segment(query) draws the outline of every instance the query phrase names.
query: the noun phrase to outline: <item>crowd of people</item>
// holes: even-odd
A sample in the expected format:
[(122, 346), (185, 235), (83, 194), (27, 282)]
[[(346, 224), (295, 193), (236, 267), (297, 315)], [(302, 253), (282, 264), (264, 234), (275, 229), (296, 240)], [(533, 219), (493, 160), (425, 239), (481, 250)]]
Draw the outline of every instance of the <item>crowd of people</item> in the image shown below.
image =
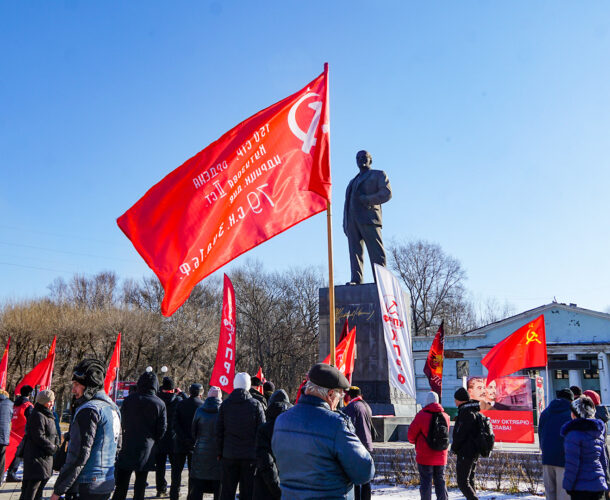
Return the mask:
[[(54, 469), (59, 472), (50, 499), (125, 500), (131, 479), (134, 474), (133, 499), (143, 500), (148, 483), (148, 473), (153, 470), (157, 497), (168, 496), (167, 461), (170, 466), (169, 500), (179, 499), (184, 468), (188, 466), (187, 500), (201, 500), (207, 491), (217, 500), (234, 500), (238, 489), (240, 500), (293, 499), (371, 499), (371, 483), (375, 470), (372, 454), (375, 431), (370, 406), (337, 368), (324, 364), (314, 364), (294, 406), (285, 391), (242, 372), (235, 375), (233, 391), (223, 400), (221, 389), (212, 385), (203, 399), (203, 385), (192, 383), (187, 395), (176, 388), (172, 378), (164, 376), (160, 388), (156, 374), (150, 368), (140, 375), (134, 391), (123, 400), (120, 410), (104, 391), (105, 366), (96, 359), (85, 359), (73, 369), (70, 429), (62, 438), (54, 408), (54, 392), (48, 389), (38, 392), (33, 403), (29, 400), (33, 388), (24, 386), (14, 404), (5, 391), (0, 391), (0, 465), (4, 471), (5, 453), (11, 430), (24, 436), (6, 475), (6, 481), (17, 481), (16, 472), (22, 460), (23, 470), (20, 500), (39, 500)], [(561, 390), (540, 416), (539, 429), (546, 499), (606, 499), (610, 482), (609, 453), (606, 443), (608, 412), (595, 391), (583, 391), (576, 387)], [(422, 499), (431, 499), (433, 487), (437, 500), (447, 500), (446, 471), (449, 450), (456, 454), (456, 478), (459, 489), (467, 500), (476, 500), (475, 476), (479, 457), (488, 456), (493, 446), (493, 433), (489, 419), (483, 415), (481, 405), (466, 388), (459, 388), (453, 396), (458, 411), (450, 441), (451, 423), (435, 392), (428, 392), (423, 406), (408, 428), (408, 440), (414, 444)]]

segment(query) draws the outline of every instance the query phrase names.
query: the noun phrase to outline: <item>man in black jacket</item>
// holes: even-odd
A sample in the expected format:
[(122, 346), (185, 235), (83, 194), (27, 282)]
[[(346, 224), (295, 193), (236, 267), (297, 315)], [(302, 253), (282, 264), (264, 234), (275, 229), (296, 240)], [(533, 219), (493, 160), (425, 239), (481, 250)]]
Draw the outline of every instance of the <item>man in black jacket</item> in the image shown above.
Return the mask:
[(477, 414), (480, 410), (480, 406), (478, 401), (470, 399), (467, 390), (461, 386), (454, 394), (455, 403), (458, 408), (458, 414), (455, 421), (451, 450), (457, 455), (456, 468), (457, 483), (460, 490), (467, 500), (478, 500), (475, 489), (474, 478), (479, 455), (475, 442), (477, 435), (481, 432), (477, 419)]
[(252, 500), (253, 494), (254, 473), (256, 462), (255, 438), (258, 426), (266, 421), (262, 405), (252, 397), (249, 391), (251, 384), (250, 376), (244, 372), (236, 374), (234, 381), (234, 389), (220, 407), (217, 425), (217, 433), (218, 455), (222, 465), (221, 490), (221, 500), (233, 500), (239, 483), (240, 500)]
[(203, 389), (201, 384), (195, 383), (190, 386), (189, 390), (190, 396), (186, 399), (178, 402), (174, 417), (174, 430), (175, 434), (174, 443), (174, 461), (172, 465), (170, 493), (170, 500), (178, 500), (181, 486), (181, 478), (185, 463), (188, 462), (188, 468), (190, 470), (195, 442), (192, 432), (192, 423), (196, 410), (204, 404), (200, 396)]
[(264, 410), (268, 409), (267, 408), (267, 401), (263, 394), (259, 391), (263, 384), (261, 380), (256, 375), (251, 378), (251, 388), (248, 390), (253, 398), (260, 402)]
[(155, 461), (156, 465), (156, 484), (157, 496), (164, 496), (167, 492), (167, 482), (165, 478), (166, 463), (169, 456), (170, 465), (174, 464), (174, 441), (175, 437), (174, 422), (177, 405), (181, 401), (176, 394), (174, 381), (166, 375), (163, 379), (161, 388), (158, 394), (159, 398), (163, 401), (166, 407), (167, 425), (167, 429), (162, 439), (157, 443), (157, 452)]
[(132, 472), (135, 471), (134, 500), (143, 500), (145, 492), (148, 471), (154, 469), (155, 455), (153, 451), (153, 446), (160, 441), (166, 431), (167, 425), (166, 408), (164, 402), (157, 396), (158, 388), (158, 379), (149, 366), (137, 381), (137, 392), (125, 398), (121, 409), (123, 432), (123, 445), (117, 459), (115, 472), (116, 484), (113, 500), (125, 500)]

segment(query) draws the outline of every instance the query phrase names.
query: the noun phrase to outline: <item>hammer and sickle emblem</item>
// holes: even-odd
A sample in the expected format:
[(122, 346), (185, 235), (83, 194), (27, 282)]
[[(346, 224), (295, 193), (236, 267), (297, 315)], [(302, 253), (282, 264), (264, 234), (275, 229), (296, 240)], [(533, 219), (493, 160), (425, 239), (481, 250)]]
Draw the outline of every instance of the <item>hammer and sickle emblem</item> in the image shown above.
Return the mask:
[[(299, 126), (296, 120), (296, 114), (297, 110), (303, 101), (312, 96), (317, 96), (319, 95), (313, 92), (308, 92), (299, 99), (291, 108), (288, 115), (288, 124), (290, 129), (295, 136), (303, 142), (302, 151), (307, 154), (309, 154), (311, 149), (316, 143), (315, 133), (319, 122), (322, 109), (322, 101), (316, 101), (309, 104), (309, 107), (315, 111), (314, 116), (306, 133)], [(328, 133), (330, 127), (326, 124), (322, 124), (322, 130), (324, 133)]]
[(526, 345), (530, 343), (531, 342), (536, 342), (540, 344), (541, 344), (541, 342), (538, 338), (538, 334), (532, 329), (528, 329), (526, 336), (527, 342), (526, 340)]

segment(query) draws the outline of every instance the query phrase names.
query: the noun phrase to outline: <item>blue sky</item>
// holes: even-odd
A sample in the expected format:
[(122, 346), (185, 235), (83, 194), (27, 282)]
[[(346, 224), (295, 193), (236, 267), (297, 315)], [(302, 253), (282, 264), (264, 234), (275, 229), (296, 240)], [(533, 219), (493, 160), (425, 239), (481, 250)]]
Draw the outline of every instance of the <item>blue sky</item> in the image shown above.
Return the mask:
[[(439, 243), (446, 252), (460, 260), (468, 275), (467, 286), (477, 301), (492, 297), (523, 310), (556, 300), (603, 311), (610, 306), (609, 232), (610, 92), (610, 4), (603, 2), (524, 1), (506, 2), (326, 2), (89, 2), (72, 0), (63, 2), (4, 2), (0, 4), (0, 212), (0, 300), (43, 296), (54, 277), (112, 269), (124, 277), (140, 277), (150, 272), (114, 221), (158, 180), (248, 116), (298, 90), (330, 63), (331, 135), (334, 212), (335, 283), (349, 281), (348, 245), (340, 227), (345, 186), (356, 173), (355, 152), (365, 148), (373, 154), (373, 167), (387, 171), (395, 196), (384, 208), (384, 240), (417, 238)], [(326, 266), (326, 218), (320, 214), (237, 259), (223, 270), (257, 257), (271, 270), (298, 265)], [(373, 280), (367, 265), (365, 280)]]

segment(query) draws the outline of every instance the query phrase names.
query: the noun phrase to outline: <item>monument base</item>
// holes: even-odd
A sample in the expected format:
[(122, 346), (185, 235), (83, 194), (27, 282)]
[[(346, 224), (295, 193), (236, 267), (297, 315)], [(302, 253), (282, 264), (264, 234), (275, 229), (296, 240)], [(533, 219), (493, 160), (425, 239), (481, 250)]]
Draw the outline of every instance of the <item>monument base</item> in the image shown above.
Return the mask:
[(413, 417), (380, 416), (379, 416), (373, 416), (372, 420), (373, 426), (376, 432), (375, 442), (408, 441), (407, 433), (410, 425), (413, 420)]

